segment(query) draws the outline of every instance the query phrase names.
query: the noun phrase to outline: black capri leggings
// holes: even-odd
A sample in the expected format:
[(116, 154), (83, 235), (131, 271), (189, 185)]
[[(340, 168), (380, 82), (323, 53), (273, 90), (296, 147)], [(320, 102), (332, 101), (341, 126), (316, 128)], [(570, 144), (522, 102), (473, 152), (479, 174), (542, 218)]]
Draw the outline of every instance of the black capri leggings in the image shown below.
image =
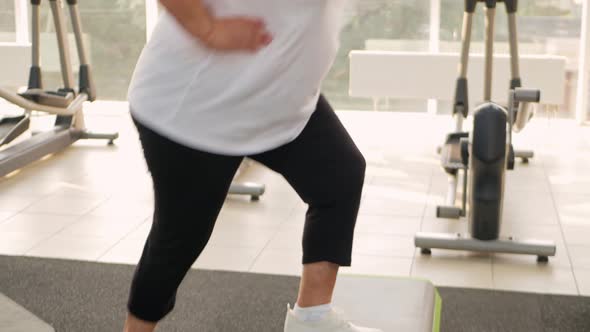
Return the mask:
[[(148, 168), (152, 176), (155, 195), (155, 206), (153, 224), (134, 275), (127, 306), (131, 314), (145, 321), (157, 322), (173, 310), (177, 290), (182, 280), (207, 243), (234, 176), (244, 157), (217, 155), (196, 150), (173, 142), (136, 122)], [(248, 157), (259, 162), (282, 175), (290, 184), (309, 207), (307, 212), (303, 238), (303, 264), (326, 261), (343, 266), (350, 266), (354, 230), (361, 197), (366, 165), (364, 158), (324, 97), (319, 99), (316, 110), (303, 131), (294, 141), (273, 150)]]

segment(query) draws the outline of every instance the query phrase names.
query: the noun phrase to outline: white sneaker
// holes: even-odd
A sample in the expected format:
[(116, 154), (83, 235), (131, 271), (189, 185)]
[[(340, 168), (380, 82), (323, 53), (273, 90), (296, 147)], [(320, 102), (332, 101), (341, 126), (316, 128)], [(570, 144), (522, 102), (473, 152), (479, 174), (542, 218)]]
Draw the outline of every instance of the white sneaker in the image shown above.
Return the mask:
[(345, 319), (339, 312), (332, 310), (325, 318), (320, 321), (314, 322), (305, 322), (296, 317), (292, 309), (288, 305), (288, 310), (284, 327), (284, 332), (383, 332), (383, 331), (376, 329), (355, 326), (355, 325)]

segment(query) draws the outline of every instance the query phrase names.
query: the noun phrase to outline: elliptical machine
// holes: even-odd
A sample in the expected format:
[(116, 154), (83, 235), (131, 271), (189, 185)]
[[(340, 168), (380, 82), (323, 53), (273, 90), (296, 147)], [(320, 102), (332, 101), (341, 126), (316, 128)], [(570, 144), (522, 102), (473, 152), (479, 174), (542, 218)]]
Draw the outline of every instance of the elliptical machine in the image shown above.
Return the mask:
[[(416, 233), (415, 238), (415, 246), (421, 249), (421, 254), (431, 254), (431, 248), (474, 251), (536, 255), (538, 262), (547, 262), (549, 256), (554, 256), (557, 248), (552, 241), (518, 240), (512, 237), (500, 239), (500, 231), (504, 194), (505, 170), (513, 170), (516, 158), (521, 158), (525, 163), (534, 156), (532, 151), (514, 151), (512, 144), (512, 130), (517, 131), (522, 130), (532, 115), (529, 103), (540, 102), (540, 91), (521, 88), (516, 27), (517, 0), (465, 0), (465, 9), (463, 25), (461, 60), (455, 94), (453, 113), (456, 123), (455, 132), (449, 134), (444, 145), (440, 150), (442, 166), (449, 175), (449, 188), (447, 196), (446, 205), (437, 207), (437, 217), (442, 218), (457, 219), (468, 216), (469, 235), (432, 233)], [(472, 132), (463, 132), (463, 120), (468, 116), (468, 96), (467, 69), (474, 13), (478, 2), (484, 2), (486, 8), (485, 63), (484, 102), (474, 110)], [(496, 6), (500, 1), (505, 4), (508, 15), (511, 67), (511, 77), (508, 104), (507, 108), (491, 101), (492, 89), (492, 81), (494, 22)], [(461, 207), (455, 205), (459, 176), (460, 171), (463, 175)]]
[[(20, 94), (0, 87), (0, 97), (24, 109), (22, 114), (14, 116), (0, 116), (0, 178), (48, 155), (59, 152), (81, 139), (105, 139), (111, 146), (118, 137), (118, 133), (92, 133), (85, 128), (83, 105), (86, 101), (93, 102), (96, 98), (96, 90), (83, 39), (82, 26), (77, 0), (49, 0), (57, 39), (63, 83), (63, 88), (53, 91), (43, 90), (40, 54), (40, 12), (41, 0), (30, 0), (31, 5), (32, 41), (32, 59), (27, 90)], [(79, 72), (79, 86), (75, 86), (64, 14), (62, 8), (64, 1), (68, 6), (80, 63)], [(56, 115), (54, 126), (49, 130), (35, 134), (31, 137), (17, 143), (16, 139), (21, 138), (30, 128), (32, 111)], [(232, 183), (229, 194), (249, 196), (252, 201), (258, 201), (265, 191), (265, 185), (248, 182), (244, 183)]]
[[(77, 4), (77, 0), (66, 0), (69, 6), (73, 32), (75, 36), (80, 63), (79, 74), (79, 87), (75, 87), (64, 16), (61, 6), (63, 0), (50, 0), (51, 7), (60, 56), (61, 72), (64, 86), (56, 91), (43, 90), (40, 62), (40, 8), (41, 0), (31, 0), (32, 20), (32, 64), (30, 70), (28, 87), (25, 92), (18, 94), (0, 87), (0, 97), (24, 109), (23, 114), (16, 116), (0, 118), (0, 147), (7, 145), (4, 149), (0, 151), (0, 177), (8, 174), (50, 154), (58, 152), (73, 144), (80, 139), (106, 139), (111, 146), (118, 137), (118, 133), (107, 133), (103, 134), (88, 132), (85, 127), (83, 109), (84, 102), (88, 101), (93, 102), (96, 98), (96, 92), (82, 37), (81, 21)], [(31, 137), (19, 143), (7, 146), (13, 141), (30, 129), (30, 116), (33, 111), (43, 112), (56, 115), (54, 126), (49, 130), (35, 134)]]

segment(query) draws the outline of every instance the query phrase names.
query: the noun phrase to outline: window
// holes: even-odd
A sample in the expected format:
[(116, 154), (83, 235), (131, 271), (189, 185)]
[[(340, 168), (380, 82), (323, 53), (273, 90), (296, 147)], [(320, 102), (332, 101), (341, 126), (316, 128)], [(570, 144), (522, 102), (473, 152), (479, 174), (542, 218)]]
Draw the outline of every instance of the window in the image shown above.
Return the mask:
[[(140, 53), (146, 41), (146, 21), (145, 0), (103, 0), (99, 1), (79, 1), (79, 7), (89, 60), (91, 64), (99, 98), (105, 100), (126, 100), (127, 90), (131, 76)], [(61, 79), (52, 18), (47, 1), (43, 1), (41, 25), (42, 39), (43, 69), (50, 71), (45, 73), (44, 79), (47, 87), (62, 86)], [(75, 61), (76, 52), (73, 36), (70, 36), (70, 46), (72, 57)], [(67, 19), (68, 30), (71, 31), (71, 24), (67, 13)]]
[(15, 1), (13, 0), (0, 0), (0, 42), (16, 42), (15, 21), (15, 7), (14, 9)]
[[(323, 91), (332, 102), (337, 109), (374, 110), (374, 101), (366, 98), (352, 98), (348, 96), (348, 55), (351, 50), (371, 49), (405, 51), (429, 51), (430, 32), (438, 31), (439, 48), (440, 52), (460, 52), (461, 36), (464, 8), (464, 0), (440, 0), (440, 29), (430, 26), (433, 1), (375, 0), (356, 0), (347, 10), (348, 21), (341, 35), (342, 46), (337, 59), (323, 86)], [(565, 0), (520, 0), (519, 5), (518, 20), (519, 48), (521, 54), (548, 54), (565, 56), (568, 60), (568, 67), (566, 93), (567, 99), (562, 110), (572, 112), (575, 99), (578, 54), (581, 20), (581, 1)], [(508, 53), (508, 32), (506, 11), (503, 4), (498, 4), (494, 48), (496, 53)], [(416, 111), (423, 112), (428, 109), (426, 100), (404, 100), (385, 99), (377, 101), (378, 110), (405, 111)], [(479, 3), (474, 19), (471, 52), (482, 53), (484, 48), (484, 22), (483, 3)], [(451, 104), (445, 102), (439, 102), (438, 113), (449, 113)]]
[[(568, 0), (520, 0), (517, 16), (517, 26), (520, 54), (543, 54), (563, 56), (567, 58), (566, 87), (566, 99), (561, 109), (562, 113), (573, 115), (576, 95), (577, 67), (580, 37), (581, 17), (581, 4)], [(441, 0), (441, 14), (440, 47), (441, 52), (459, 52), (461, 45), (461, 30), (464, 7), (464, 1), (448, 0)], [(494, 51), (498, 53), (509, 53), (507, 18), (504, 5), (500, 4), (497, 9)], [(483, 53), (484, 47), (484, 5), (480, 3), (475, 14), (472, 39), (471, 52), (478, 53)], [(444, 113), (450, 112), (451, 107), (450, 103), (440, 102), (439, 112)], [(522, 81), (526, 86), (526, 76)]]
[[(429, 51), (438, 38), (438, 49), (442, 52), (458, 52), (460, 48), (464, 0), (431, 0), (425, 1), (389, 0), (347, 0), (346, 22), (341, 35), (341, 47), (335, 62), (323, 84), (322, 91), (331, 101), (335, 108), (341, 110), (374, 110), (375, 101), (368, 98), (353, 98), (349, 96), (349, 53), (353, 50), (364, 50)], [(129, 82), (137, 59), (146, 41), (146, 33), (155, 23), (157, 15), (157, 0), (103, 0), (79, 2), (87, 46), (100, 98), (114, 100), (125, 100)], [(581, 21), (581, 0), (520, 0), (518, 17), (519, 47), (522, 54), (549, 54), (565, 56), (568, 60), (568, 67), (565, 105), (563, 109), (573, 112), (576, 90), (578, 53)], [(61, 85), (53, 25), (49, 18), (48, 2), (42, 1), (42, 23), (41, 21), (43, 65), (48, 89)], [(26, 29), (15, 30), (15, 25), (23, 26), (19, 19), (15, 23), (15, 12), (24, 12), (25, 7), (14, 8), (20, 1), (10, 0), (0, 0), (0, 42), (20, 40), (26, 40)], [(425, 112), (428, 108), (427, 100), (398, 100), (389, 98), (377, 101), (378, 110)], [(503, 4), (499, 4), (496, 19), (495, 52), (508, 52), (506, 15)], [(479, 3), (474, 22), (472, 52), (483, 52), (484, 25), (483, 4)], [(448, 112), (451, 106), (444, 102), (439, 102), (439, 112)], [(430, 15), (440, 12), (440, 20)], [(75, 45), (71, 43), (71, 52), (75, 55)]]
[[(349, 80), (349, 65), (348, 54), (353, 50), (367, 49), (388, 50), (428, 51), (429, 41), (430, 1), (385, 0), (360, 0), (351, 2), (346, 11), (347, 22), (341, 34), (341, 48), (334, 65), (324, 83), (322, 91), (329, 99), (335, 109), (374, 110), (373, 100), (364, 98), (353, 98), (348, 96)], [(402, 101), (386, 100), (380, 109), (397, 110), (426, 109), (426, 101)]]

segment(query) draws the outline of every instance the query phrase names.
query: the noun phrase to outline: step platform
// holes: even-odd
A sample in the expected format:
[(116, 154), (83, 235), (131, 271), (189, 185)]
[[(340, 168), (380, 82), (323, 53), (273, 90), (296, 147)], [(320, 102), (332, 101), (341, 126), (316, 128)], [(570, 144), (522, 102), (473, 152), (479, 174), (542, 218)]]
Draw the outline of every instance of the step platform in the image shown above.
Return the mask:
[(55, 330), (49, 325), (24, 308), (7, 297), (0, 293), (0, 331), (5, 332), (55, 332)]
[(349, 319), (357, 325), (378, 328), (386, 332), (439, 332), (442, 306), (442, 302), (437, 290), (430, 281), (409, 278), (377, 277), (349, 275), (339, 275), (337, 282), (333, 302), (336, 307), (342, 310)]

